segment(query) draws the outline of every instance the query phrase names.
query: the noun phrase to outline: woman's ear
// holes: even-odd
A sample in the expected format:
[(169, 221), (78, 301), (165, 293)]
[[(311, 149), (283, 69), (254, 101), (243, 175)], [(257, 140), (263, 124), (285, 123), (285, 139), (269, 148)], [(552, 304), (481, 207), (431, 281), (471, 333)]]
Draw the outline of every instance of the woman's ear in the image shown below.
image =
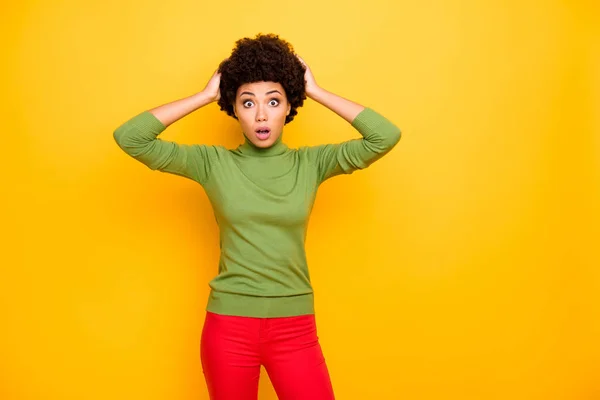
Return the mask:
[(290, 113), (291, 109), (291, 104), (288, 103), (288, 107), (286, 115), (287, 117)]

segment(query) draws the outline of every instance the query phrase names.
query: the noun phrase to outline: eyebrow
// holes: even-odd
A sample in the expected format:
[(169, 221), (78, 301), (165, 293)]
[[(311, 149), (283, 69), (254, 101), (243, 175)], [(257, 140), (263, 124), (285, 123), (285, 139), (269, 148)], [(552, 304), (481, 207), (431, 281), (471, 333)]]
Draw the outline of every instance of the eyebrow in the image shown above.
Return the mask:
[[(254, 93), (246, 91), (245, 91), (240, 94), (240, 97), (245, 94), (251, 95), (254, 96)], [(272, 90), (268, 92), (264, 95), (272, 94), (270, 93), (276, 93), (274, 92), (281, 94), (278, 90)]]

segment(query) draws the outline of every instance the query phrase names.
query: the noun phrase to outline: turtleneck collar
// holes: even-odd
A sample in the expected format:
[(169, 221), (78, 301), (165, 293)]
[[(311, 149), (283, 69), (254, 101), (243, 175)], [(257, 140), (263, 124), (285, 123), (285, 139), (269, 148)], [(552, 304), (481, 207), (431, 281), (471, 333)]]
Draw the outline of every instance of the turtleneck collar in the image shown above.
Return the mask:
[(273, 144), (273, 145), (267, 148), (260, 148), (254, 145), (244, 134), (244, 143), (238, 146), (238, 151), (242, 154), (250, 156), (264, 157), (280, 155), (285, 153), (288, 149), (288, 146), (282, 142), (282, 133), (278, 138)]

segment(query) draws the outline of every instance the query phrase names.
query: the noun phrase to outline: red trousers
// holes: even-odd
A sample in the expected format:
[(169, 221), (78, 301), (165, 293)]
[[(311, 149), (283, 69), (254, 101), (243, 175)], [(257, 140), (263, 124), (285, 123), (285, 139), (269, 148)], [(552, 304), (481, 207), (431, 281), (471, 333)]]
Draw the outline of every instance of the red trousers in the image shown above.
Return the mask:
[(207, 312), (201, 337), (201, 358), (203, 371), (211, 400), (257, 400), (260, 368), (263, 365), (280, 400), (333, 400), (334, 395), (326, 363), (318, 339), (314, 314), (276, 318), (260, 318), (223, 315)]

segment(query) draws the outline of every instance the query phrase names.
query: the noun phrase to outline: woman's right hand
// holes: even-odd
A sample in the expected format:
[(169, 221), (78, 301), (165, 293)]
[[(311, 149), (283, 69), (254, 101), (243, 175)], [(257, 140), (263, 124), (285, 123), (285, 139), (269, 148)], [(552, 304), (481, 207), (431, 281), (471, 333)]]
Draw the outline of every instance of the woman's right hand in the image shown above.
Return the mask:
[(220, 90), (219, 88), (220, 84), (220, 80), (221, 74), (216, 70), (210, 79), (203, 91), (211, 101), (218, 101), (220, 98)]

